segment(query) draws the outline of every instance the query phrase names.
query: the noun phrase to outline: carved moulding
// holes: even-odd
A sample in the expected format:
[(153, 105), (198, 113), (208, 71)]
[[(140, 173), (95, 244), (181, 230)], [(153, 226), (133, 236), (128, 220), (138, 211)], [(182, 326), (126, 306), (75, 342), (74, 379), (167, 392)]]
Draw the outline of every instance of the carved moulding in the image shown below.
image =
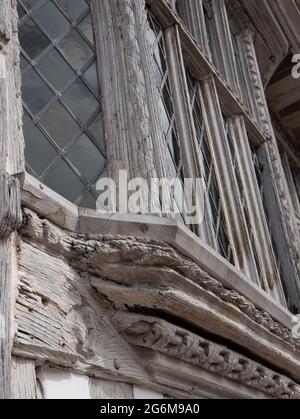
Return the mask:
[(284, 226), (286, 238), (289, 247), (290, 257), (299, 276), (300, 268), (299, 239), (295, 219), (293, 214), (292, 205), (288, 196), (288, 190), (281, 162), (276, 139), (272, 125), (261, 77), (259, 70), (252, 36), (249, 31), (245, 31), (241, 36), (243, 37), (247, 63), (249, 70), (249, 75), (252, 82), (253, 90), (259, 112), (260, 120), (264, 132), (267, 139), (266, 144), (271, 172), (277, 189), (278, 199), (282, 220)]
[(273, 397), (280, 399), (300, 399), (300, 386), (291, 380), (284, 376), (276, 373), (258, 363), (247, 358), (225, 347), (210, 341), (158, 318), (126, 313), (118, 313), (115, 319), (123, 336), (134, 346), (146, 348), (163, 353), (203, 368), (207, 370), (268, 394)]
[[(294, 340), (290, 330), (274, 320), (268, 313), (259, 309), (236, 291), (226, 289), (222, 284), (203, 271), (198, 265), (182, 255), (164, 242), (142, 238), (104, 235), (83, 235), (66, 232), (45, 219), (41, 219), (32, 211), (24, 208), (23, 225), (20, 231), (23, 244), (37, 249), (36, 252), (53, 255), (54, 260), (64, 261), (64, 269), (68, 268), (80, 273), (80, 278), (76, 281), (83, 281), (84, 287), (94, 287), (108, 302), (108, 307), (118, 310), (152, 310), (174, 316), (173, 318), (206, 330), (243, 346), (267, 361), (270, 361), (279, 368), (286, 371), (293, 377), (300, 380), (300, 367), (298, 350), (300, 343)], [(21, 251), (22, 270), (30, 258)], [(53, 276), (52, 270), (46, 281)]]

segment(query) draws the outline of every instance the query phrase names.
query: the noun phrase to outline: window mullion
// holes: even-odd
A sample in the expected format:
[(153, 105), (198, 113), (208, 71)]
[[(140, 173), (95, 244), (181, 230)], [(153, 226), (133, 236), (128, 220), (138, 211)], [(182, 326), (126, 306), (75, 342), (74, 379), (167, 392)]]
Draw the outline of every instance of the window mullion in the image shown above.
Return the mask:
[[(183, 169), (184, 177), (192, 179), (201, 179), (201, 165), (199, 155), (196, 144), (196, 135), (192, 119), (192, 111), (189, 100), (188, 86), (185, 74), (185, 69), (181, 49), (180, 38), (177, 26), (168, 28), (164, 32), (165, 37), (166, 49), (169, 72), (170, 82), (176, 122), (180, 145)], [(195, 232), (201, 236), (204, 236), (203, 225), (199, 226), (194, 225)]]
[(215, 168), (217, 180), (219, 187), (230, 239), (233, 249), (234, 258), (238, 267), (250, 279), (258, 283), (256, 264), (251, 249), (251, 244), (243, 214), (242, 205), (238, 193), (238, 186), (230, 156), (229, 144), (225, 141), (226, 135), (225, 127), (219, 102), (215, 83), (213, 78), (207, 78), (201, 82), (202, 86), (203, 110), (205, 119), (207, 126), (207, 132)]

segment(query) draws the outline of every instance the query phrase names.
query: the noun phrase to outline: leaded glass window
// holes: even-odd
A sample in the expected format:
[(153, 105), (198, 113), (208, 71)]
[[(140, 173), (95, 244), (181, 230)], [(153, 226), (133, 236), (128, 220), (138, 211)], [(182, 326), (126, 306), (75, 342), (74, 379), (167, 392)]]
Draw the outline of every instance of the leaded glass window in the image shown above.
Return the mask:
[(211, 153), (205, 125), (203, 117), (200, 99), (200, 85), (191, 75), (188, 70), (186, 72), (192, 112), (199, 152), (202, 168), (202, 174), (204, 178), (206, 187), (206, 195), (207, 199), (205, 211), (206, 222), (210, 232), (209, 244), (213, 246), (217, 252), (233, 264), (233, 254), (227, 232), (227, 227), (219, 189), (214, 165)]
[(72, 202), (80, 206), (95, 208), (96, 198), (95, 184), (104, 171), (106, 164), (106, 150), (104, 140), (101, 106), (101, 94), (98, 76), (98, 65), (96, 57), (93, 26), (89, 2), (84, 0), (18, 0), (19, 24), (19, 35), (21, 50), (22, 89), (24, 113), (24, 131), (26, 147), (25, 151), (27, 170), (42, 182)]
[(259, 159), (257, 153), (257, 149), (250, 143), (251, 148), (252, 160), (254, 165), (256, 177), (260, 193), (260, 197), (262, 201), (264, 212), (265, 217), (271, 240), (275, 259), (278, 271), (278, 274), (281, 280), (279, 283), (281, 293), (284, 293), (286, 298), (288, 299), (288, 293), (284, 285), (284, 279), (283, 268), (281, 260), (279, 253), (276, 239), (274, 233), (275, 227), (266, 204), (266, 200), (265, 191), (262, 179), (262, 174), (264, 169), (262, 165), (260, 164)]
[(231, 153), (231, 158), (236, 180), (237, 180), (239, 198), (246, 223), (247, 232), (250, 240), (251, 250), (254, 259), (257, 277), (256, 282), (264, 289), (264, 280), (262, 272), (260, 266), (257, 247), (255, 241), (253, 228), (255, 227), (251, 223), (248, 209), (245, 194), (244, 188), (242, 184), (241, 179), (242, 179), (237, 159), (237, 154), (228, 128), (228, 124), (225, 122), (226, 133), (230, 151)]
[(157, 20), (148, 12), (149, 29), (148, 38), (152, 47), (153, 55), (153, 61), (157, 85), (159, 92), (159, 102), (158, 104), (162, 127), (165, 139), (167, 162), (167, 169), (170, 179), (179, 179), (180, 181), (174, 190), (175, 206), (177, 206), (178, 216), (179, 221), (185, 223), (186, 215), (186, 210), (183, 179), (184, 179), (182, 159), (181, 157), (179, 140), (176, 125), (175, 114), (173, 106), (169, 78), (166, 55), (162, 28)]

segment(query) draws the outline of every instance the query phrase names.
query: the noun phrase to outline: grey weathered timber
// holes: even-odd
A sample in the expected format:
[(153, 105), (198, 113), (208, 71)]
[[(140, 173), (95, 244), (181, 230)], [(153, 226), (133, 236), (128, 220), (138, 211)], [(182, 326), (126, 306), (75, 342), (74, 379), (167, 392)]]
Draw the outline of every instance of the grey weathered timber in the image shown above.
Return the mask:
[(209, 139), (212, 152), (212, 156), (216, 168), (218, 181), (228, 228), (228, 233), (230, 238), (236, 266), (251, 280), (258, 283), (257, 274), (255, 263), (251, 250), (251, 245), (249, 235), (247, 231), (245, 219), (237, 193), (238, 187), (231, 161), (229, 145), (225, 140), (227, 136), (225, 129), (225, 123), (219, 101), (215, 83), (213, 78), (208, 78), (202, 81), (204, 119), (206, 122), (207, 134)]
[(92, 2), (96, 27), (96, 40), (98, 47), (100, 62), (106, 62), (105, 66), (100, 66), (100, 75), (103, 92), (103, 101), (104, 123), (107, 144), (108, 162), (108, 174), (118, 182), (118, 170), (127, 170), (129, 178), (141, 177), (147, 180), (151, 178), (163, 177), (165, 173), (165, 155), (163, 139), (158, 111), (158, 92), (155, 81), (151, 49), (147, 39), (147, 24), (143, 0), (105, 0)]
[(207, 56), (209, 58), (211, 58), (211, 54), (207, 35), (205, 29), (206, 24), (204, 15), (203, 2), (202, 0), (191, 0), (189, 1), (184, 1), (178, 2), (178, 8), (181, 16), (185, 24), (197, 42), (201, 47), (203, 51)]
[[(101, 79), (105, 134), (108, 154), (108, 175), (118, 181), (118, 171), (125, 169), (130, 177), (166, 177), (165, 141), (159, 111), (156, 69), (149, 40), (146, 5), (162, 27), (167, 56), (168, 78), (185, 176), (197, 177), (204, 173), (199, 152), (185, 71), (186, 66), (194, 79), (200, 82), (199, 90), (222, 202), (226, 208), (226, 218), (236, 263), (232, 265), (187, 228), (173, 219), (139, 214), (100, 214), (92, 210), (78, 208), (24, 172), (18, 41), (17, 36), (16, 0), (0, 0), (0, 317), (0, 398), (42, 398), (35, 367), (54, 367), (78, 373), (90, 380), (91, 397), (95, 399), (118, 398), (132, 399), (136, 386), (183, 398), (261, 398), (299, 398), (300, 366), (300, 341), (292, 331), (294, 318), (280, 297), (281, 289), (259, 190), (256, 183), (248, 140), (256, 146), (264, 168), (263, 183), (278, 243), (290, 294), (289, 307), (294, 309), (299, 299), (300, 215), (294, 213), (299, 199), (291, 199), (265, 98), (263, 82), (267, 82), (278, 65), (289, 51), (297, 52), (300, 11), (300, 0), (211, 0), (180, 0), (184, 7), (174, 0), (91, 0), (99, 75)], [(299, 145), (286, 139), (283, 131), (284, 164), (293, 195), (299, 185), (299, 168), (294, 175), (291, 170), (299, 167)], [(228, 127), (237, 150), (236, 160), (241, 176), (237, 183), (224, 121), (228, 121)], [(207, 31), (203, 6), (213, 5), (215, 23), (211, 32)], [(253, 248), (252, 237), (259, 251), (258, 262), (263, 272), (263, 290), (260, 286)], [(294, 94), (274, 106), (275, 111), (296, 98)], [(245, 206), (254, 230), (253, 237), (248, 234)], [(215, 45), (218, 59), (213, 63), (211, 53)], [(235, 52), (232, 35), (236, 35), (238, 47)], [(242, 199), (239, 193), (240, 183), (245, 191)], [(277, 100), (276, 92), (271, 92), (272, 99)]]
[(1, 328), (5, 335), (0, 337), (0, 398), (11, 398), (11, 322), (13, 282), (16, 276), (16, 269), (14, 260), (15, 246), (12, 234), (18, 227), (21, 220), (19, 175), (24, 172), (23, 140), (21, 127), (22, 123), (21, 117), (22, 112), (20, 93), (19, 52), (17, 29), (16, 0), (9, 1), (1, 0), (0, 5), (0, 104), (0, 234), (0, 307)]
[(152, 240), (159, 240), (163, 237), (165, 242), (175, 248), (178, 252), (194, 261), (205, 271), (222, 283), (225, 288), (233, 289), (245, 297), (261, 310), (266, 310), (272, 318), (288, 328), (292, 326), (292, 315), (267, 294), (252, 283), (239, 271), (215, 252), (187, 228), (175, 220), (146, 216), (122, 214), (99, 214), (95, 211), (84, 209), (79, 209), (75, 206), (62, 199), (58, 200), (58, 195), (45, 186), (41, 192), (39, 184), (34, 178), (26, 174), (22, 195), (23, 203), (42, 217), (51, 221), (56, 225), (70, 232), (83, 235), (101, 235), (105, 234), (131, 236), (138, 238), (146, 238)]
[(22, 399), (24, 400), (37, 399), (38, 392), (37, 389), (37, 380), (35, 368), (35, 361), (17, 357), (14, 357), (12, 363), (12, 384), (13, 382), (12, 391), (13, 399)]
[(237, 162), (241, 176), (240, 180), (244, 190), (245, 199), (247, 204), (250, 222), (252, 227), (255, 244), (258, 250), (257, 254), (260, 261), (262, 280), (264, 281), (263, 285), (264, 289), (269, 291), (274, 297), (278, 296), (279, 274), (271, 244), (271, 239), (268, 231), (264, 214), (264, 209), (263, 204), (259, 198), (260, 192), (257, 184), (255, 172), (251, 156), (250, 144), (242, 117), (234, 117), (228, 121), (228, 126), (235, 149), (240, 151), (237, 154)]
[[(196, 366), (201, 366), (206, 370), (212, 372), (217, 372), (222, 377), (238, 381), (241, 385), (248, 386), (267, 394), (271, 397), (275, 397), (281, 399), (300, 399), (300, 386), (280, 374), (276, 374), (272, 371), (258, 363), (238, 354), (231, 350), (207, 340), (174, 325), (153, 317), (133, 314), (129, 314), (121, 313), (118, 318), (121, 332), (134, 345), (163, 353)], [(228, 391), (231, 386), (227, 384)], [(257, 379), (259, 375), (261, 379)], [(244, 391), (240, 388), (240, 392)]]
[(90, 393), (91, 399), (105, 400), (106, 399), (133, 399), (133, 386), (129, 384), (104, 380), (95, 378), (90, 378)]
[[(194, 263), (161, 241), (109, 235), (79, 235), (68, 233), (30, 212), (26, 211), (25, 223), (22, 232), (23, 241), (19, 257), (21, 272), (16, 315), (18, 327), (14, 350), (15, 355), (34, 357), (77, 369), (83, 373), (101, 371), (123, 377), (125, 382), (140, 381), (145, 376), (132, 357), (110, 324), (105, 314), (105, 302), (112, 302), (114, 309), (121, 310), (139, 307), (151, 310), (155, 309), (176, 317), (181, 316), (183, 321), (235, 342), (277, 366), (281, 369), (288, 371), (290, 375), (299, 378), (298, 342), (293, 339), (289, 330), (233, 290), (228, 290)], [(104, 300), (95, 295), (92, 287), (96, 288)], [(85, 339), (87, 327), (90, 331), (89, 338)], [(47, 329), (41, 327), (45, 322), (49, 325)], [(97, 311), (97, 318), (93, 320), (93, 314)]]
[(283, 168), (273, 126), (272, 125), (258, 64), (252, 36), (248, 30), (240, 35), (244, 43), (245, 54), (244, 59), (246, 64), (250, 87), (249, 93), (252, 97), (256, 105), (256, 113), (258, 116), (258, 123), (260, 123), (267, 137), (267, 141), (261, 146), (258, 152), (259, 157), (264, 169), (262, 179), (266, 196), (266, 201), (270, 217), (272, 221), (274, 237), (277, 243), (282, 243), (278, 250), (280, 259), (285, 278), (289, 278), (285, 285), (289, 290), (290, 300), (288, 305), (296, 311), (300, 295), (299, 277), (300, 271), (300, 244), (299, 233), (297, 229), (297, 222), (294, 213), (292, 201), (288, 191), (288, 187)]

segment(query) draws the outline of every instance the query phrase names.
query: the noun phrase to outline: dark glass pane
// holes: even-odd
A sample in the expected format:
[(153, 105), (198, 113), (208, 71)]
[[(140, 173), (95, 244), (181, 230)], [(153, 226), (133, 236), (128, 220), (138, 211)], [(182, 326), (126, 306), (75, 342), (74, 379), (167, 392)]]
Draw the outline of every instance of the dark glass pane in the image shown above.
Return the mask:
[(177, 177), (177, 170), (170, 152), (169, 148), (168, 147), (166, 151), (167, 165), (169, 178), (174, 179)]
[(58, 164), (50, 173), (44, 180), (46, 185), (72, 202), (74, 202), (83, 194), (85, 190), (85, 186), (78, 177), (75, 173), (67, 164), (64, 160), (60, 160)]
[(70, 160), (80, 171), (85, 178), (90, 181), (96, 177), (96, 176), (101, 174), (105, 167), (105, 159), (95, 146), (84, 133), (75, 144), (71, 148), (67, 155)]
[(91, 43), (92, 44), (94, 44), (94, 37), (93, 32), (92, 19), (90, 13), (82, 22), (79, 26), (79, 27), (84, 34)]
[(74, 71), (71, 68), (57, 51), (53, 49), (40, 61), (38, 66), (40, 70), (47, 78), (51, 83), (58, 91), (62, 91), (63, 89), (68, 83), (75, 75)]
[(24, 23), (22, 23), (19, 29), (19, 37), (21, 46), (31, 59), (35, 59), (44, 49), (46, 49), (50, 42), (42, 32), (37, 26), (31, 19), (27, 19)]
[(42, 124), (53, 139), (60, 148), (64, 148), (67, 142), (68, 142), (77, 134), (79, 134), (79, 127), (75, 121), (63, 107), (59, 102), (55, 102), (57, 103), (49, 109), (46, 114), (42, 117), (41, 122)]
[(161, 71), (161, 69), (158, 65), (154, 59), (155, 75), (155, 76), (158, 88), (161, 88), (164, 76)]
[(20, 19), (25, 16), (26, 13), (22, 6), (19, 4), (18, 3), (17, 8), (19, 19)]
[(29, 10), (34, 7), (39, 3), (40, 3), (40, 0), (22, 0), (23, 5), (28, 9), (26, 10)]
[(49, 102), (53, 95), (51, 91), (37, 73), (32, 69), (31, 69), (23, 74), (23, 78), (22, 89), (23, 99), (33, 114), (38, 114), (45, 106)]
[(92, 64), (86, 72), (85, 71), (84, 77), (92, 88), (95, 94), (98, 95), (99, 93), (98, 76), (97, 71), (97, 67), (95, 62), (94, 64)]
[(32, 120), (26, 111), (24, 111), (23, 114), (23, 127), (25, 131), (33, 122)]
[(100, 113), (98, 116), (92, 123), (89, 127), (90, 132), (97, 141), (100, 148), (103, 153), (106, 154), (106, 146), (104, 136), (104, 131), (102, 115)]
[(69, 90), (68, 90), (64, 96), (64, 100), (68, 106), (72, 111), (79, 119), (84, 124), (92, 115), (96, 110), (99, 105), (97, 101), (89, 91), (79, 79), (75, 84), (73, 84)]
[(43, 134), (36, 125), (25, 134), (25, 142), (26, 146), (25, 149), (25, 153), (26, 161), (35, 172), (39, 175), (41, 175), (54, 159), (57, 154), (55, 150), (51, 145)]
[(170, 127), (170, 119), (167, 112), (164, 104), (161, 97), (160, 97), (158, 105), (159, 105), (159, 109), (162, 126), (165, 134), (166, 136), (168, 132)]
[(156, 39), (157, 36), (155, 32), (150, 28), (149, 28), (147, 32), (147, 37), (148, 41), (152, 47), (155, 43)]
[(36, 11), (35, 14), (36, 17), (39, 21), (41, 26), (46, 30), (47, 34), (51, 36), (52, 39), (56, 39), (65, 33), (70, 28), (70, 24), (68, 21), (53, 3), (49, 1)]
[(74, 20), (75, 20), (82, 15), (82, 13), (86, 10), (88, 6), (84, 0), (57, 0), (58, 3), (68, 15), (69, 16)]
[(87, 195), (81, 203), (80, 206), (84, 208), (87, 208), (95, 210), (96, 208), (96, 198), (90, 193), (87, 194)]
[(79, 34), (74, 30), (59, 44), (71, 64), (75, 69), (79, 70), (93, 57), (93, 52), (87, 44)]
[(29, 64), (26, 58), (21, 54), (20, 59), (20, 63), (21, 71), (23, 72), (28, 65)]
[(154, 51), (154, 59), (162, 74), (165, 74), (166, 70), (167, 70), (166, 63), (163, 52), (159, 45), (157, 45)]

